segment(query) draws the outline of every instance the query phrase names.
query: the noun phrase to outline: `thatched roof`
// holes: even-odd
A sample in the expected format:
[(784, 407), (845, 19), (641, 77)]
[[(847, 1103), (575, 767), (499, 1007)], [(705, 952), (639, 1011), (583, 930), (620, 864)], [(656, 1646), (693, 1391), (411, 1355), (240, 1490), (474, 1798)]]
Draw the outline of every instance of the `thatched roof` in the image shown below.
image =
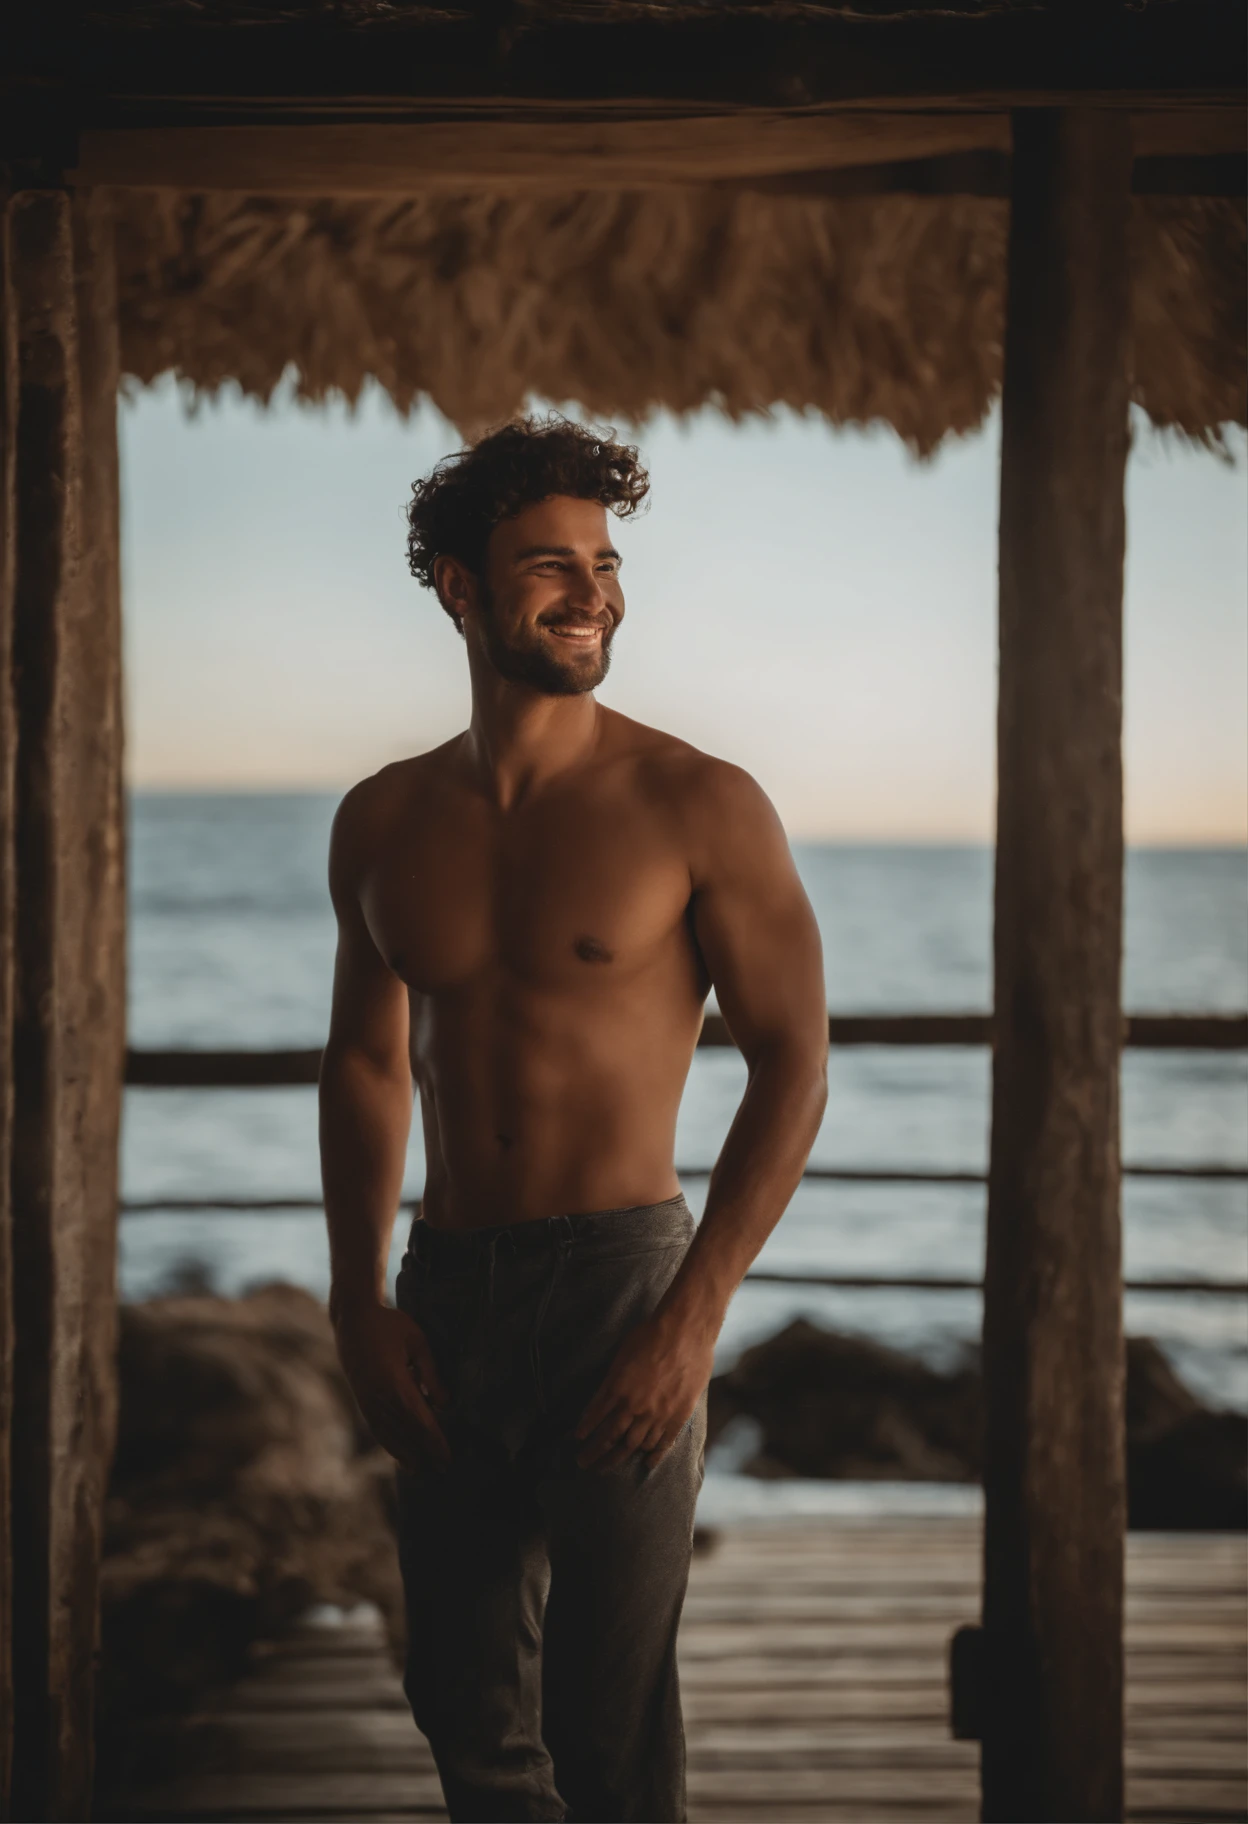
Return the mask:
[(712, 404), (735, 416), (784, 404), (848, 424), (889, 423), (918, 451), (982, 422), (1000, 379), (1011, 109), (1091, 98), (1130, 111), (1137, 160), (1132, 224), (1134, 396), (1156, 422), (1202, 437), (1245, 417), (1244, 12), (1242, 0), (1102, 0), (1090, 25), (1070, 0), (298, 0), (85, 0), (73, 7), (11, 8), (0, 32), (0, 153), (87, 186), (116, 187), (124, 369), (143, 382), (170, 371), (202, 391), (233, 381), (265, 400), (290, 368), (302, 397), (355, 396), (374, 377), (404, 410), (426, 396), (462, 427), (502, 417), (535, 393), (624, 419)]
[[(426, 396), (463, 428), (504, 417), (532, 394), (576, 403), (597, 416), (638, 420), (657, 407), (685, 413), (709, 403), (736, 417), (781, 405), (818, 411), (834, 424), (888, 423), (918, 452), (982, 422), (1000, 382), (1007, 204), (983, 197), (777, 195), (710, 186), (635, 191), (308, 200), (129, 191), (117, 193), (123, 368), (142, 382), (170, 371), (204, 392), (235, 380), (250, 395), (267, 400), (289, 367), (302, 398), (354, 397), (374, 377), (404, 411)], [(1132, 202), (1133, 395), (1155, 422), (1200, 437), (1245, 418), (1245, 212), (1242, 200), (1142, 197)]]

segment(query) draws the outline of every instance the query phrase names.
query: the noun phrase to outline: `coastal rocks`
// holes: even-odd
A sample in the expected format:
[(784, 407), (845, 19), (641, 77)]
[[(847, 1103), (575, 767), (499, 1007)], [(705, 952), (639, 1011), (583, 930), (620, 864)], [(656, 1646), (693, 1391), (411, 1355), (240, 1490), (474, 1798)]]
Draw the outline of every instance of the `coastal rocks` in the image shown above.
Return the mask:
[(869, 1340), (829, 1331), (805, 1319), (797, 1319), (771, 1338), (746, 1350), (733, 1368), (710, 1382), (708, 1441), (714, 1442), (730, 1419), (744, 1414), (761, 1426), (761, 1449), (744, 1467), (745, 1473), (766, 1478), (793, 1476), (831, 1479), (965, 1482), (979, 1479), (982, 1390), (977, 1369), (972, 1365), (945, 1375), (910, 1357)]
[[(948, 1374), (864, 1338), (840, 1335), (800, 1318), (771, 1338), (745, 1351), (734, 1367), (711, 1382), (708, 1437), (713, 1442), (733, 1418), (748, 1417), (760, 1427), (760, 1446), (744, 1473), (766, 1478), (790, 1476), (862, 1480), (977, 1482), (982, 1475), (982, 1382), (977, 1359), (970, 1353)], [(1181, 1382), (1151, 1338), (1134, 1338), (1127, 1345), (1127, 1428), (1129, 1523), (1134, 1530), (1239, 1529), (1248, 1525), (1248, 1417), (1206, 1408)]]
[(105, 1518), (99, 1699), (102, 1775), (117, 1774), (136, 1725), (151, 1714), (184, 1708), (205, 1690), (239, 1674), (253, 1640), (274, 1635), (312, 1604), (376, 1603), (396, 1638), (401, 1631), (401, 1593), (394, 1545), (392, 1464), (368, 1437), (337, 1362), (325, 1307), (297, 1288), (273, 1285), (236, 1301), (208, 1296), (171, 1297), (121, 1309), (119, 1435)]
[(1248, 1526), (1248, 1418), (1238, 1413), (1206, 1408), (1176, 1375), (1160, 1349), (1150, 1338), (1128, 1339), (1126, 1406), (1128, 1461), (1129, 1524), (1136, 1530), (1241, 1530)]

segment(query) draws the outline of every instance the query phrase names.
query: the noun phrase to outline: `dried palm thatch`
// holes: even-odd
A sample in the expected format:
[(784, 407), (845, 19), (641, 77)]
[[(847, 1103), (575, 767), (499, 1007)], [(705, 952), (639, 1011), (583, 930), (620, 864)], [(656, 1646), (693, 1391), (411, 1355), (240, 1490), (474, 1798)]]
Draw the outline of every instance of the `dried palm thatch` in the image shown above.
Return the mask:
[[(734, 418), (781, 405), (818, 412), (833, 424), (889, 424), (919, 454), (981, 423), (1000, 385), (1007, 205), (984, 198), (782, 196), (706, 186), (649, 191), (306, 200), (153, 192), (117, 193), (123, 368), (141, 382), (171, 371), (199, 392), (236, 382), (249, 395), (268, 400), (289, 367), (302, 398), (355, 397), (375, 377), (404, 412), (426, 397), (464, 430), (505, 417), (532, 395), (575, 402), (592, 415), (638, 421), (658, 407), (685, 414), (710, 403)], [(1209, 441), (1228, 423), (1245, 421), (1245, 216), (1242, 202), (1137, 198), (1132, 216), (1134, 397), (1157, 423)]]

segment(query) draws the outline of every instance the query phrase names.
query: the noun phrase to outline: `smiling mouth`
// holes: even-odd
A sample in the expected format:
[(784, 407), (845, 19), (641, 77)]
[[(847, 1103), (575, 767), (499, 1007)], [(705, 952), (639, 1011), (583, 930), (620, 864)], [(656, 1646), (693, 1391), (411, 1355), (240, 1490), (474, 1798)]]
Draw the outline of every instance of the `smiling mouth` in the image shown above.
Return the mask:
[(561, 624), (547, 623), (547, 631), (562, 639), (585, 642), (600, 640), (605, 629), (599, 624), (588, 625), (580, 624)]

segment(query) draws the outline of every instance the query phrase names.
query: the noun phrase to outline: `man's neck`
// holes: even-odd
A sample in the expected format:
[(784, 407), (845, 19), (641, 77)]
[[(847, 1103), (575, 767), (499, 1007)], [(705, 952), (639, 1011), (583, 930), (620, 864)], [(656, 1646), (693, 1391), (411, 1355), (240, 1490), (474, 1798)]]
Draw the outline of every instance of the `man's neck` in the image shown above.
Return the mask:
[(480, 679), (473, 670), (471, 722), (460, 751), (475, 783), (501, 811), (515, 808), (558, 775), (586, 759), (598, 741), (603, 713), (592, 693), (570, 696), (547, 696), (527, 685), (508, 682), (491, 670)]

